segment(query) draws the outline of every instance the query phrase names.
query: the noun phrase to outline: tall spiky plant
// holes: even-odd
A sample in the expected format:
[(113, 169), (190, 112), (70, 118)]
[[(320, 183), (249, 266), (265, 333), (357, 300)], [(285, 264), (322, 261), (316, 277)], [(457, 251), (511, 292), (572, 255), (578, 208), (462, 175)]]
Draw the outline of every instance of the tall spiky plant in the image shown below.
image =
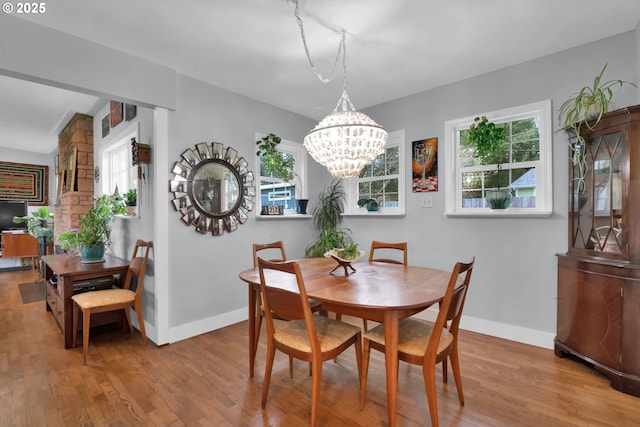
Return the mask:
[(312, 212), (315, 228), (319, 233), (317, 240), (309, 245), (305, 250), (305, 257), (322, 257), (328, 251), (332, 249), (341, 248), (348, 244), (352, 243), (349, 229), (341, 228), (343, 207), (346, 195), (341, 180), (334, 180), (319, 196), (318, 202)]

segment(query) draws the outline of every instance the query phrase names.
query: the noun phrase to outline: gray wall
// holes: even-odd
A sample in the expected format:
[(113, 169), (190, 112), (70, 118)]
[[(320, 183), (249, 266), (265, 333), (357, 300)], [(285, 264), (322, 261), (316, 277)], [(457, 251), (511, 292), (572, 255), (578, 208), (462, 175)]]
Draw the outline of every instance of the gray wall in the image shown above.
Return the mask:
[[(456, 260), (477, 256), (477, 265), (465, 315), (465, 325), (471, 329), (549, 347), (555, 330), (556, 253), (567, 250), (567, 148), (563, 134), (554, 134), (554, 215), (544, 219), (450, 219), (443, 216), (446, 183), (443, 178), (443, 127), (446, 120), (552, 98), (554, 111), (576, 89), (591, 82), (605, 62), (610, 63), (605, 77), (638, 81), (638, 30), (394, 101), (368, 109), (367, 113), (389, 130), (406, 129), (407, 142), (434, 136), (439, 138), (440, 191), (432, 195), (435, 207), (428, 209), (419, 207), (424, 195), (407, 193), (407, 215), (403, 218), (346, 217), (345, 224), (363, 248), (373, 239), (409, 241), (410, 263), (449, 269)], [(235, 94), (98, 45), (90, 44), (12, 17), (0, 16), (0, 39), (20, 39), (20, 50), (9, 44), (0, 45), (0, 73), (44, 81), (89, 92), (116, 95), (127, 100), (168, 107), (168, 143), (156, 144), (159, 135), (153, 134), (153, 158), (163, 160), (152, 164), (156, 202), (148, 209), (166, 213), (166, 220), (155, 220), (144, 212), (140, 224), (121, 226), (124, 243), (119, 253), (139, 235), (158, 240), (161, 233), (169, 244), (154, 250), (166, 252), (167, 265), (156, 265), (156, 271), (167, 272), (155, 277), (155, 288), (166, 286), (169, 336), (163, 343), (185, 338), (246, 318), (246, 287), (237, 279), (238, 272), (251, 265), (251, 243), (283, 239), (290, 258), (301, 257), (305, 246), (314, 238), (311, 220), (250, 220), (235, 232), (218, 237), (202, 235), (183, 225), (171, 206), (157, 195), (166, 195), (168, 172), (183, 150), (203, 141), (216, 141), (233, 147), (253, 165), (254, 132), (273, 132), (288, 140), (301, 141), (305, 133), (315, 125), (314, 121)], [(312, 206), (316, 195), (332, 178), (310, 159), (309, 192)], [(144, 69), (144, 73), (118, 73), (118, 79), (129, 79), (125, 84), (106, 78), (101, 67), (107, 63), (118, 69)], [(625, 90), (616, 99), (620, 107), (638, 102), (637, 91)], [(80, 58), (100, 58), (100, 61), (75, 61), (75, 68), (61, 62), (72, 48)], [(149, 322), (165, 305), (156, 300), (144, 310)], [(47, 39), (47, 52), (43, 52), (38, 42)], [(134, 85), (130, 96), (121, 89)], [(147, 79), (146, 83), (136, 87), (134, 82)]]
[[(169, 216), (170, 256), (171, 261), (170, 282), (171, 327), (197, 322), (219, 325), (225, 322), (214, 317), (235, 311), (246, 318), (247, 291), (238, 278), (238, 273), (252, 265), (251, 243), (282, 239), (286, 245), (288, 257), (302, 257), (306, 246), (313, 236), (311, 220), (278, 219), (274, 220), (255, 220), (252, 215), (248, 222), (232, 233), (216, 237), (196, 233), (194, 227), (186, 227), (181, 221), (178, 213), (172, 211)], [(285, 139), (299, 141), (314, 124), (311, 120), (203, 83), (194, 79), (178, 75), (177, 108), (170, 115), (169, 155), (170, 163), (166, 167), (171, 169), (184, 150), (204, 141), (216, 141), (232, 147), (250, 163), (250, 169), (254, 169), (254, 158), (256, 147), (254, 134), (273, 132)], [(311, 171), (309, 182), (310, 194), (317, 194), (320, 188), (317, 176), (320, 172), (318, 165), (310, 161)], [(202, 326), (192, 325), (196, 329)]]
[[(556, 325), (556, 253), (567, 250), (568, 150), (564, 133), (553, 134), (554, 214), (549, 218), (448, 218), (444, 216), (445, 196), (449, 184), (444, 179), (444, 121), (548, 99), (552, 100), (554, 131), (557, 126), (557, 109), (565, 99), (585, 85), (590, 85), (604, 64), (609, 63), (604, 78), (636, 81), (636, 33), (629, 32), (590, 44), (370, 108), (366, 112), (389, 130), (406, 129), (407, 142), (432, 137), (439, 138), (439, 191), (433, 194), (434, 209), (420, 208), (420, 202), (426, 195), (408, 193), (407, 214), (403, 219), (349, 218), (347, 222), (359, 242), (365, 243), (372, 239), (407, 240), (409, 244), (409, 263), (450, 269), (456, 260), (476, 255), (476, 266), (465, 311), (467, 327), (491, 334), (501, 334), (514, 340), (530, 334), (533, 342), (549, 347)], [(631, 105), (638, 102), (634, 88), (626, 88), (615, 96), (617, 106)], [(407, 167), (410, 171), (410, 153), (406, 154)]]

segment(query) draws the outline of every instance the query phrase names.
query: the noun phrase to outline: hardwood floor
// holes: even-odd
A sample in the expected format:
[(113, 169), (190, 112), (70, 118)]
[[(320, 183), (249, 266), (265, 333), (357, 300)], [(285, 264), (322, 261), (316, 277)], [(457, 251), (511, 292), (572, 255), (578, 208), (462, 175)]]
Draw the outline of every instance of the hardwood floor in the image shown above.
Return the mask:
[[(101, 327), (91, 332), (88, 366), (82, 366), (82, 347), (64, 350), (62, 336), (51, 314), (45, 311), (43, 302), (22, 305), (17, 284), (35, 280), (38, 276), (30, 271), (0, 273), (0, 426), (290, 426), (295, 427), (308, 425), (310, 412), (310, 381), (307, 364), (296, 361), (293, 379), (289, 378), (287, 356), (277, 353), (266, 410), (261, 410), (262, 374), (264, 369), (265, 339), (261, 338), (254, 379), (248, 377), (247, 322), (241, 323), (166, 346), (143, 346), (139, 333), (124, 334), (118, 326)], [(449, 385), (442, 384), (440, 369), (437, 384), (440, 426), (606, 426), (625, 427), (640, 426), (640, 399), (611, 389), (607, 380), (582, 362), (557, 358), (551, 351), (472, 333), (461, 334), (461, 363), (466, 406), (460, 408), (451, 374)], [(359, 410), (355, 351), (347, 350), (337, 361), (324, 364), (318, 424), (322, 426), (386, 426), (386, 394), (383, 357), (377, 352), (372, 352), (365, 409)], [(429, 419), (421, 368), (401, 363), (399, 373), (398, 426), (429, 426)]]

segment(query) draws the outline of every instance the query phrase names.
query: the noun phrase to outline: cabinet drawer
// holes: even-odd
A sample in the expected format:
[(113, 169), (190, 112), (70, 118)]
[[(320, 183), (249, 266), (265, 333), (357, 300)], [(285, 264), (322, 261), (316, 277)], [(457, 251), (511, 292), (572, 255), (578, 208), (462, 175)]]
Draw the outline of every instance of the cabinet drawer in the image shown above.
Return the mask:
[(62, 299), (58, 295), (48, 284), (46, 287), (46, 302), (48, 306), (51, 310), (57, 322), (61, 329), (63, 329), (64, 317), (64, 308)]

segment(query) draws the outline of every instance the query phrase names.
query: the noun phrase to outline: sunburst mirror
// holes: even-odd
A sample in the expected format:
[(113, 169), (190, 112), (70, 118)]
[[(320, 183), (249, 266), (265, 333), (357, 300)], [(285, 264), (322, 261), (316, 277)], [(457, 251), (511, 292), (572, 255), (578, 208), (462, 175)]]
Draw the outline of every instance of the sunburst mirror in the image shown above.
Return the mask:
[(253, 211), (255, 192), (253, 172), (248, 170), (248, 163), (243, 157), (239, 157), (237, 151), (230, 147), (225, 149), (222, 143), (214, 142), (208, 143), (202, 142), (183, 152), (180, 160), (175, 163), (172, 172), (174, 176), (170, 183), (170, 191), (173, 196), (172, 202), (175, 209), (180, 213), (182, 222), (188, 226), (194, 226), (196, 232), (217, 236), (237, 230), (238, 226), (248, 220), (248, 212)]

